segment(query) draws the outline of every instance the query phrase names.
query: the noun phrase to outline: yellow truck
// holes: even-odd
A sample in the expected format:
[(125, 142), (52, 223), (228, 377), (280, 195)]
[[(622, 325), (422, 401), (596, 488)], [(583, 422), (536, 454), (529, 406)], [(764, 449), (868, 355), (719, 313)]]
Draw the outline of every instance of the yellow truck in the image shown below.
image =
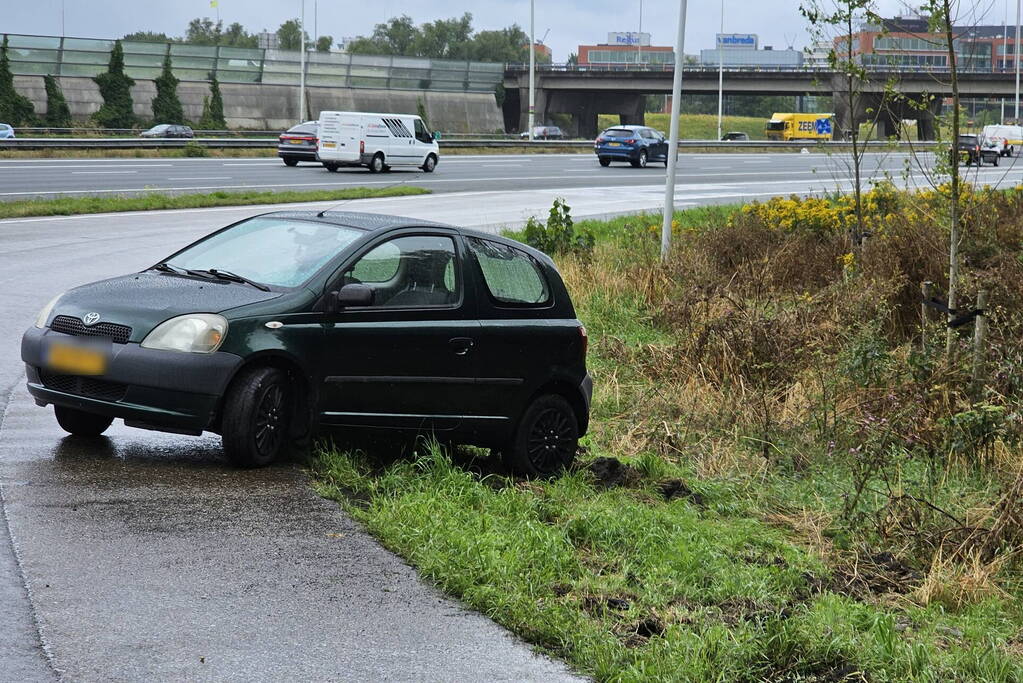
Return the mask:
[(774, 113), (765, 126), (765, 135), (768, 140), (780, 140), (784, 141), (801, 140), (830, 140), (833, 136), (833, 114), (827, 113)]

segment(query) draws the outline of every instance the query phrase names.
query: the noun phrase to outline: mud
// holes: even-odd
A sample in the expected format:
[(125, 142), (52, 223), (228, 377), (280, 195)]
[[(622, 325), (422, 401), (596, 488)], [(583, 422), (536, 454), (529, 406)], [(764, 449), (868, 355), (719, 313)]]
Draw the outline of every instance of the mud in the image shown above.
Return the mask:
[(605, 488), (628, 487), (637, 485), (643, 479), (640, 471), (634, 467), (626, 464), (615, 458), (609, 457), (599, 457), (585, 465), (585, 469), (591, 474), (597, 485)]

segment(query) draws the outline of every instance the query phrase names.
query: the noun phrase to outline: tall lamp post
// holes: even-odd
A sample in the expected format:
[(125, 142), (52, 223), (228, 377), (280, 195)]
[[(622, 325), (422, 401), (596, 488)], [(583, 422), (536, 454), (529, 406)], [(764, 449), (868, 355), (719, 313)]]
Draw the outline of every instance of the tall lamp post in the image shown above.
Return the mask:
[(661, 239), (661, 260), (666, 261), (670, 252), (674, 206), (674, 195), (678, 148), (682, 70), (684, 61), (684, 44), (686, 20), (687, 0), (680, 0), (677, 40), (675, 46), (675, 64), (673, 78), (671, 115), (669, 137), (669, 146)]
[(1013, 51), (1015, 71), (1015, 125), (1020, 125), (1020, 51), (1020, 18), (1021, 0), (1017, 0), (1017, 5), (1015, 35), (1015, 42)]
[[(720, 142), (722, 138), (722, 124), (723, 102), (723, 52), (721, 42), (719, 38), (717, 49), (719, 56), (719, 79), (717, 133), (717, 138)], [(723, 35), (724, 29), (724, 0), (721, 0), (720, 35)]]
[(528, 140), (534, 141), (535, 109), (535, 32), (534, 34), (535, 15), (534, 9), (535, 0), (530, 0), (530, 30), (529, 37), (530, 41), (529, 50), (529, 94), (528, 117)]
[(306, 57), (306, 47), (304, 37), (304, 16), (305, 0), (301, 0), (301, 7), (299, 33), (300, 45), (300, 82), (299, 97), (300, 101), (299, 112), (299, 122), (304, 122), (306, 118), (305, 83), (305, 75), (306, 69), (305, 65)]

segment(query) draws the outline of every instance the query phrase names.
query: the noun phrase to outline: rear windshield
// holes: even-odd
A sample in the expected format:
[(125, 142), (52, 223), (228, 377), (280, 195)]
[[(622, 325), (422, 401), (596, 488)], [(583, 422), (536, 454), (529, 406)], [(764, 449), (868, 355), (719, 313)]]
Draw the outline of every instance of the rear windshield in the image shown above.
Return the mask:
[(638, 136), (636, 132), (628, 129), (618, 128), (613, 128), (605, 131), (602, 135), (606, 137), (623, 137), (625, 138)]
[(300, 134), (307, 134), (311, 135), (316, 133), (317, 128), (316, 124), (305, 123), (294, 126), (287, 130), (287, 133)]
[(285, 287), (300, 286), (343, 249), (364, 233), (360, 230), (321, 222), (279, 218), (267, 216), (253, 218), (215, 234), (189, 247), (170, 258), (167, 263), (178, 268), (201, 270), (213, 268), (230, 271), (264, 284)]
[(959, 141), (963, 143), (975, 143), (978, 141), (978, 137), (975, 135), (959, 135)]

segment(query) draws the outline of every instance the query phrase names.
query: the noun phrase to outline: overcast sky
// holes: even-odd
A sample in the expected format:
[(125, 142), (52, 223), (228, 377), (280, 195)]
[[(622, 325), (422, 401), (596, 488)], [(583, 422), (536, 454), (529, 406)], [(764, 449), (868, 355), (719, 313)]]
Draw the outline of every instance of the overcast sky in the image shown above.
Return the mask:
[[(61, 34), (61, 9), (63, 4), (66, 36), (113, 38), (141, 29), (181, 36), (190, 18), (216, 15), (208, 0), (31, 0), (27, 2), (4, 0), (0, 18), (0, 28), (3, 32), (54, 35)], [(546, 42), (554, 50), (554, 61), (562, 61), (581, 44), (605, 43), (608, 31), (638, 31), (641, 3), (643, 30), (651, 33), (653, 45), (673, 45), (677, 23), (679, 0), (579, 0), (535, 0), (537, 39), (550, 29)], [(498, 29), (517, 22), (528, 32), (530, 0), (375, 0), (371, 2), (348, 0), (305, 0), (307, 31), (312, 35), (315, 11), (318, 34), (338, 37), (370, 34), (374, 25), (396, 15), (409, 14), (417, 23), (460, 15), (467, 10), (474, 15), (474, 29)], [(800, 0), (725, 0), (725, 33), (758, 33), (761, 45), (771, 45), (778, 49), (791, 45), (800, 50), (809, 40), (806, 25), (799, 12)], [(275, 30), (284, 20), (299, 15), (302, 0), (219, 0), (219, 11), (225, 25), (238, 20), (252, 33), (263, 29)], [(690, 0), (684, 52), (694, 54), (705, 48), (712, 48), (720, 20), (719, 0)], [(976, 0), (989, 14), (985, 23), (1001, 24), (1008, 0)], [(887, 17), (899, 13), (904, 5), (896, 0), (879, 0), (878, 5)]]

